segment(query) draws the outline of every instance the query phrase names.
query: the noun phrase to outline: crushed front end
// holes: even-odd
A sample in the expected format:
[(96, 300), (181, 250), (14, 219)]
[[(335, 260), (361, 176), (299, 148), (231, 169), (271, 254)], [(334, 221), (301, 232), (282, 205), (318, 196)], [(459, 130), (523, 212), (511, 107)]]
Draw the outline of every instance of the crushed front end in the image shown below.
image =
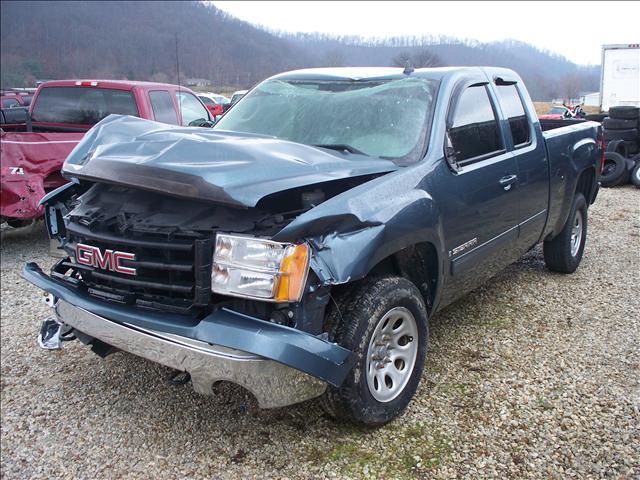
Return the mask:
[(36, 264), (26, 264), (22, 276), (51, 295), (57, 321), (103, 356), (120, 349), (190, 374), (195, 390), (208, 394), (217, 381), (232, 381), (253, 393), (262, 407), (279, 407), (319, 396), (329, 384), (339, 386), (353, 365), (352, 352), (328, 341), (324, 320), (330, 292), (308, 267), (312, 251), (304, 241), (280, 244), (269, 239), (311, 205), (307, 199), (320, 195), (317, 191), (295, 193), (297, 200), (291, 208), (275, 208), (268, 202), (244, 209), (110, 184), (79, 181), (56, 190), (44, 199), (45, 217), (50, 236), (56, 239), (66, 255), (47, 276)]

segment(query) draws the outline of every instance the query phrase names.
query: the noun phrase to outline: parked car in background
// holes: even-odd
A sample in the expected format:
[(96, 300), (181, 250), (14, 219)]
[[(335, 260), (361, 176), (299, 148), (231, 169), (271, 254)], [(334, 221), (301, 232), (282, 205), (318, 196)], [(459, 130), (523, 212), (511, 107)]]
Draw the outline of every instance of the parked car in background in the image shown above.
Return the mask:
[(25, 107), (29, 106), (33, 95), (26, 92), (17, 91), (13, 90), (4, 90), (0, 92), (0, 100), (1, 108), (3, 109), (21, 107)]
[(581, 105), (575, 105), (571, 106), (562, 104), (564, 105), (556, 105), (551, 108), (547, 113), (539, 116), (540, 119), (547, 120), (556, 120), (576, 118), (584, 118), (584, 112)]
[(234, 93), (231, 98), (230, 104), (233, 105), (239, 101), (248, 91), (249, 90), (241, 90), (234, 92)]
[(566, 118), (571, 118), (571, 112), (567, 107), (559, 105), (554, 105), (548, 112), (544, 114), (539, 116), (540, 119), (549, 120), (558, 120)]
[(198, 93), (198, 96), (203, 103), (207, 108), (213, 117), (219, 116), (223, 114), (223, 108), (225, 104), (229, 104), (230, 100), (226, 97), (217, 94), (211, 93)]
[(88, 130), (110, 114), (129, 115), (175, 125), (192, 126), (211, 125), (211, 114), (191, 90), (174, 85), (148, 82), (99, 80), (61, 80), (47, 82), (40, 85), (27, 112), (16, 107), (4, 109), (0, 112), (1, 127), (0, 150), (2, 156), (0, 218), (13, 226), (19, 226), (41, 215), (43, 210), (39, 203), (44, 194), (68, 182), (60, 174), (60, 169), (67, 156)]
[(428, 348), (429, 317), (484, 282), (541, 242), (548, 269), (569, 274), (579, 267), (587, 239), (588, 208), (596, 199), (603, 152), (600, 123), (586, 121), (557, 128), (538, 119), (522, 79), (512, 70), (486, 67), (452, 67), (445, 69), (351, 68), (306, 70), (280, 74), (257, 85), (210, 130), (198, 133), (128, 117), (111, 117), (87, 135), (65, 162), (64, 172), (73, 182), (45, 198), (48, 232), (66, 255), (47, 276), (34, 262), (26, 264), (22, 277), (44, 290), (56, 319), (44, 324), (43, 345), (52, 331), (78, 339), (103, 356), (120, 349), (174, 368), (200, 392), (211, 395), (218, 381), (231, 381), (254, 393), (261, 407), (281, 407), (322, 395), (322, 405), (331, 416), (369, 425), (385, 424), (403, 411), (418, 388)]

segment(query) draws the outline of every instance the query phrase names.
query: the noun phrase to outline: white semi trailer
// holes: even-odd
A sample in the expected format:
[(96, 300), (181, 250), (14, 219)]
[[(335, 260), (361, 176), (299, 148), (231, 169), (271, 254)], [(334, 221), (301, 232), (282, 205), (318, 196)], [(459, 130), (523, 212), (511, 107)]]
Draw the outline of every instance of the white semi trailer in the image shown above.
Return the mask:
[(640, 107), (640, 44), (620, 44), (602, 45), (602, 61), (600, 91), (600, 107), (602, 112), (608, 112), (611, 107), (622, 106), (631, 106)]

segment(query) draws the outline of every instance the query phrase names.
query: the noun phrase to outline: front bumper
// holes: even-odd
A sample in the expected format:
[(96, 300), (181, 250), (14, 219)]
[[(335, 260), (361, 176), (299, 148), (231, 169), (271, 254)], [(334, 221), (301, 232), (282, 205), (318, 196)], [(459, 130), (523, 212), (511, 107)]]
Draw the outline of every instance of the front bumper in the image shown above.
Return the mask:
[(77, 307), (63, 300), (56, 302), (55, 310), (58, 321), (121, 350), (173, 368), (190, 373), (194, 390), (203, 394), (211, 394), (214, 384), (220, 381), (229, 381), (242, 386), (251, 392), (256, 398), (261, 408), (279, 407), (316, 397), (323, 393), (326, 387), (325, 383), (299, 371), (259, 356), (174, 335), (139, 329), (129, 325), (122, 325)]
[(292, 328), (278, 325), (225, 309), (217, 310), (201, 320), (174, 314), (149, 312), (132, 307), (100, 301), (88, 295), (79, 287), (74, 287), (44, 274), (36, 264), (30, 263), (23, 268), (22, 277), (51, 294), (57, 299), (56, 312), (59, 321), (117, 348), (191, 374), (194, 390), (210, 395), (214, 383), (224, 380), (239, 384), (255, 395), (261, 407), (268, 408), (289, 405), (320, 395), (328, 383), (339, 387), (354, 363), (352, 352), (320, 338)]

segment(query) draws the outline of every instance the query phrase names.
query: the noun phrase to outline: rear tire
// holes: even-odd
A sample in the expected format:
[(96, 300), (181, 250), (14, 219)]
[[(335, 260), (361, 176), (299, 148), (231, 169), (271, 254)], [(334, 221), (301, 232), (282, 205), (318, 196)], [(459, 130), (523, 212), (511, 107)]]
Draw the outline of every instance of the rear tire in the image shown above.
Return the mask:
[(401, 277), (388, 276), (367, 279), (336, 300), (337, 307), (329, 314), (328, 323), (334, 325), (333, 341), (354, 352), (356, 363), (341, 386), (337, 388), (329, 386), (321, 400), (322, 408), (334, 418), (346, 420), (359, 424), (373, 426), (385, 424), (400, 414), (406, 407), (415, 393), (421, 377), (428, 343), (428, 321), (426, 309), (421, 293), (413, 283)]
[(631, 180), (632, 184), (636, 186), (638, 188), (640, 188), (640, 162), (637, 162), (631, 173)]
[(605, 152), (604, 159), (604, 165), (601, 177), (601, 185), (604, 187), (613, 187), (619, 185), (624, 180), (627, 169), (626, 161), (620, 154), (613, 152)]
[(638, 128), (633, 128), (631, 129), (607, 130), (604, 131), (605, 140), (611, 141), (615, 140), (636, 141), (638, 138)]
[(603, 120), (602, 124), (604, 128), (608, 130), (627, 129), (631, 129), (636, 128), (638, 124), (636, 119), (624, 119), (610, 118), (608, 117)]
[(589, 114), (585, 115), (585, 120), (591, 121), (595, 121), (600, 123), (609, 115), (605, 114)]
[(587, 236), (587, 206), (586, 201), (582, 193), (576, 193), (565, 225), (560, 233), (554, 238), (550, 240), (546, 240), (543, 245), (543, 250), (545, 263), (549, 270), (567, 274), (575, 272), (579, 265), (582, 258)]
[(617, 106), (609, 108), (609, 117), (617, 119), (637, 119), (640, 114), (640, 108), (631, 106)]

